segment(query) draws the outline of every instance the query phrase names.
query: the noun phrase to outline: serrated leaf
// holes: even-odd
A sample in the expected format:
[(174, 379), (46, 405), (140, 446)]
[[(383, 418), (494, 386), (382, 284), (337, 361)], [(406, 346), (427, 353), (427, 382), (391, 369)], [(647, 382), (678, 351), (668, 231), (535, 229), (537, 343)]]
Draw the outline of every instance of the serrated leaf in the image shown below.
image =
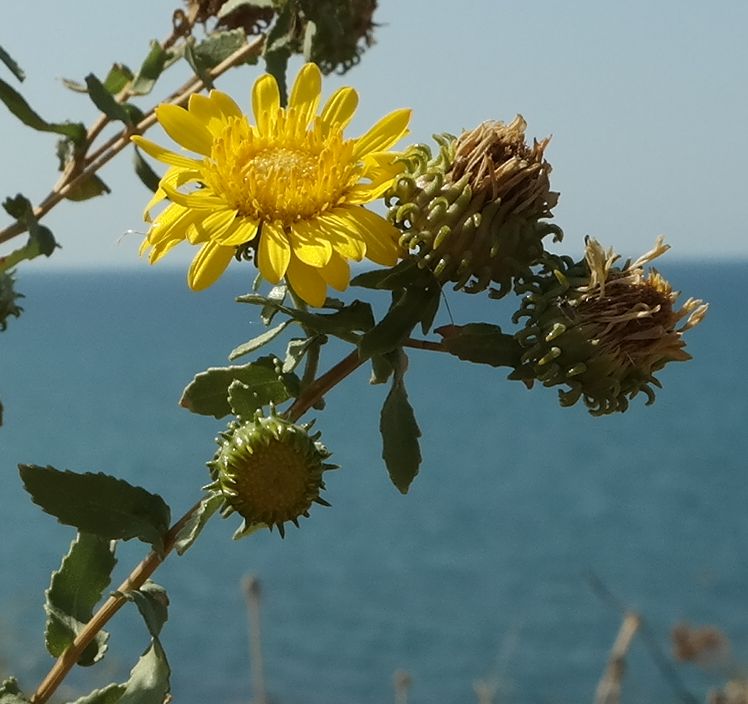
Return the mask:
[(78, 144), (82, 144), (86, 136), (86, 127), (81, 123), (51, 123), (46, 121), (37, 114), (17, 91), (4, 81), (0, 79), (0, 98), (13, 115), (26, 125), (38, 131), (57, 133), (66, 136)]
[(149, 94), (166, 66), (167, 61), (171, 58), (171, 53), (163, 49), (160, 43), (154, 40), (151, 44), (149, 52), (139, 70), (137, 74), (133, 79), (130, 91), (133, 95), (145, 95)]
[(242, 47), (246, 42), (246, 35), (243, 29), (233, 29), (213, 33), (203, 41), (195, 45), (192, 49), (194, 59), (202, 69), (209, 69), (215, 67)]
[(126, 685), (112, 683), (100, 689), (95, 690), (89, 694), (76, 700), (69, 704), (117, 704), (121, 698), (126, 689)]
[(134, 77), (132, 72), (126, 65), (119, 63), (114, 63), (109, 71), (103, 83), (104, 87), (110, 94), (115, 95), (121, 92), (130, 82)]
[(175, 542), (175, 550), (180, 556), (190, 548), (204, 528), (211, 516), (219, 509), (223, 502), (224, 498), (222, 494), (215, 492), (211, 492), (201, 500), (199, 507), (192, 514), (188, 522), (182, 527), (177, 536)]
[(122, 593), (124, 597), (135, 604), (144, 620), (151, 636), (157, 639), (164, 624), (168, 619), (169, 598), (165, 589), (152, 581), (146, 581), (140, 589)]
[(119, 700), (119, 704), (162, 704), (170, 690), (170, 671), (163, 648), (158, 640), (154, 639), (150, 647), (139, 660), (131, 672), (129, 681), (125, 684), (125, 690)]
[(449, 353), (463, 360), (497, 367), (502, 366), (517, 367), (520, 363), (522, 349), (512, 335), (504, 334), (499, 326), (486, 323), (472, 323), (463, 326), (453, 325), (442, 326), (434, 331), (443, 337), (443, 344)]
[(101, 195), (110, 193), (111, 191), (105, 182), (97, 174), (91, 174), (74, 185), (65, 195), (66, 199), (77, 202), (84, 201)]
[(17, 680), (13, 677), (8, 677), (0, 685), (0, 704), (27, 704), (31, 701), (22, 694), (18, 686)]
[(163, 539), (170, 522), (170, 509), (160, 496), (103, 473), (77, 473), (67, 470), (61, 471), (49, 466), (18, 465), (23, 483), (35, 503), (62, 523), (109, 540), (137, 538), (152, 545), (157, 552), (163, 551)]
[(287, 320), (281, 323), (275, 327), (266, 331), (245, 343), (236, 347), (229, 355), (229, 360), (233, 360), (257, 350), (277, 337), (291, 322)]
[(192, 382), (186, 387), (180, 400), (180, 405), (197, 414), (208, 415), (218, 418), (222, 418), (233, 412), (228, 398), (230, 385), (236, 380), (244, 384), (256, 395), (260, 406), (272, 403), (278, 404), (290, 398), (289, 387), (294, 381), (292, 376), (283, 374), (277, 357), (267, 356), (247, 365), (212, 368), (196, 375)]
[(373, 355), (386, 353), (401, 346), (402, 342), (408, 337), (413, 329), (423, 318), (424, 310), (428, 310), (429, 303), (434, 297), (439, 295), (437, 286), (425, 289), (417, 288), (409, 288), (393, 294), (394, 301), (389, 310), (380, 322), (363, 335), (359, 344), (359, 352), (364, 359)]
[(135, 146), (133, 153), (134, 166), (136, 174), (147, 188), (153, 192), (157, 190), (160, 182), (160, 178), (145, 160), (142, 155), (139, 149)]
[(110, 119), (120, 121), (127, 125), (131, 125), (130, 116), (120, 103), (116, 100), (112, 94), (94, 74), (90, 73), (85, 78), (85, 82), (88, 90), (88, 94), (95, 106)]
[[(79, 533), (71, 544), (69, 553), (63, 558), (60, 569), (52, 574), (50, 585), (46, 592), (45, 610), (47, 614), (45, 641), (49, 654), (58, 658), (73, 641), (93, 615), (93, 610), (110, 582), (112, 570), (116, 562), (110, 541), (87, 533)], [(79, 665), (90, 666), (102, 657), (106, 648), (107, 635), (101, 632), (95, 641), (91, 643), (78, 661)]]
[(382, 455), (392, 482), (401, 493), (405, 494), (418, 472), (422, 459), (418, 439), (421, 435), (412, 407), (409, 402), (401, 374), (396, 374), (390, 391), (383, 405), (380, 418), (380, 430), (383, 441)]
[(25, 81), (25, 74), (18, 64), (1, 45), (0, 48), (0, 59), (19, 81)]

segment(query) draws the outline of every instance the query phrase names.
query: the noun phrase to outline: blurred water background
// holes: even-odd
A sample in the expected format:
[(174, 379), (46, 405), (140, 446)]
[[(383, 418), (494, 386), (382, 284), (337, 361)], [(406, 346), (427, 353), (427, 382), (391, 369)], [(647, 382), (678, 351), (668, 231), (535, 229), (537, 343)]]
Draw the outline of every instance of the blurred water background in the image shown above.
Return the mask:
[[(590, 703), (622, 615), (590, 587), (591, 573), (646, 619), (656, 643), (667, 655), (670, 628), (679, 621), (716, 624), (730, 637), (736, 662), (748, 664), (748, 520), (746, 483), (748, 383), (743, 367), (748, 341), (745, 262), (666, 262), (661, 269), (676, 287), (712, 303), (706, 322), (687, 336), (693, 362), (672, 365), (661, 374), (664, 388), (651, 408), (638, 397), (627, 414), (592, 419), (582, 407), (560, 409), (553, 391), (504, 381), (505, 371), (469, 365), (439, 354), (411, 351), (407, 385), (422, 431), (423, 467), (408, 496), (401, 496), (389, 483), (380, 455), (378, 412), (387, 389), (370, 386), (364, 369), (333, 392), (316, 423), (341, 470), (326, 477), (332, 510), (316, 506), (299, 531), (291, 527), (284, 541), (267, 531), (235, 544), (229, 539), (238, 522), (215, 519), (185, 558), (172, 557), (155, 578), (168, 589), (173, 605), (162, 638), (173, 669), (173, 694), (180, 704), (249, 702), (251, 694), (243, 577), (250, 573), (261, 579), (266, 680), (272, 699), (279, 704), (371, 704), (392, 701), (392, 672), (403, 668), (412, 675), (412, 704), (475, 702), (472, 685), (477, 678), (497, 683), (496, 703)], [(228, 350), (261, 331), (254, 308), (228, 303), (248, 288), (248, 271), (234, 271), (211, 290), (197, 295), (186, 290), (183, 271), (144, 268), (127, 272), (24, 272), (25, 314), (0, 336), (0, 397), (6, 408), (5, 428), (0, 429), (0, 488), (3, 534), (0, 546), (0, 670), (20, 676), (22, 687), (32, 690), (51, 662), (43, 647), (43, 591), (74, 533), (30, 504), (15, 470), (19, 462), (111, 473), (162, 494), (178, 516), (197, 498), (221, 423), (176, 407), (182, 388), (198, 370), (225, 363)], [(98, 667), (78, 674), (61, 694), (73, 698), (112, 678), (123, 679), (148, 640), (145, 629), (131, 608), (113, 622), (111, 652)], [(634, 643), (624, 685), (624, 702), (643, 704), (679, 701), (640, 638)], [(484, 298), (452, 295), (448, 298), (456, 323), (499, 318), (506, 307)], [(720, 677), (686, 666), (679, 669), (686, 685), (700, 698)], [(145, 552), (142, 544), (123, 545), (116, 583)]]

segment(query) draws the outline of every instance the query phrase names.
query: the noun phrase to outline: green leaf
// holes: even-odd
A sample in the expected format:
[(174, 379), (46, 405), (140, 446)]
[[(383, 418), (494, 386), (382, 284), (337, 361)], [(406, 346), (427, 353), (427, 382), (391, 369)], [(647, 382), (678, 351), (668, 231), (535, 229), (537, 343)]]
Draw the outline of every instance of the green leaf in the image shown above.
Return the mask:
[(170, 509), (161, 497), (114, 477), (100, 473), (77, 473), (32, 465), (18, 465), (22, 480), (33, 501), (49, 514), (54, 516), (62, 523), (110, 540), (137, 538), (152, 545), (157, 552), (162, 552), (164, 536), (168, 529), (170, 521)]
[(462, 326), (454, 325), (443, 326), (434, 331), (443, 337), (443, 344), (449, 353), (463, 360), (497, 367), (502, 366), (516, 367), (520, 365), (520, 360), (522, 349), (512, 335), (504, 334), (499, 326), (486, 323), (473, 323)]
[(283, 373), (279, 360), (276, 356), (261, 357), (254, 362), (243, 366), (232, 366), (220, 368), (212, 368), (196, 375), (192, 382), (186, 387), (180, 400), (180, 405), (195, 413), (222, 418), (231, 413), (232, 409), (228, 399), (230, 386), (236, 380), (247, 386), (252, 394), (256, 394), (258, 407), (272, 402), (278, 404), (290, 398), (289, 387), (295, 383), (294, 377)]
[(203, 70), (215, 67), (242, 47), (246, 42), (246, 36), (243, 29), (232, 29), (213, 33), (209, 37), (192, 48), (192, 52), (194, 59)]
[[(71, 544), (70, 551), (63, 559), (60, 569), (52, 574), (50, 586), (46, 592), (45, 610), (47, 614), (45, 634), (46, 647), (53, 657), (59, 657), (73, 641), (93, 615), (94, 608), (101, 598), (104, 590), (110, 583), (111, 573), (116, 561), (110, 541), (88, 533), (79, 533)], [(77, 664), (84, 666), (92, 665), (102, 657), (106, 648), (107, 635), (102, 631), (84, 652)]]
[(412, 481), (418, 473), (422, 458), (420, 451), (418, 439), (421, 435), (413, 410), (409, 402), (401, 373), (396, 373), (391, 389), (383, 405), (380, 420), (380, 429), (383, 441), (383, 450), (382, 455), (392, 482), (401, 493), (406, 494)]
[(146, 581), (140, 589), (125, 592), (121, 595), (136, 604), (145, 622), (150, 634), (154, 639), (158, 637), (164, 624), (168, 619), (168, 610), (169, 600), (166, 590), (154, 582)]
[(26, 125), (38, 131), (57, 133), (66, 136), (78, 144), (82, 144), (86, 137), (86, 127), (81, 123), (50, 123), (41, 118), (30, 106), (27, 102), (17, 91), (4, 81), (0, 79), (0, 99), (8, 108), (13, 115)]
[(129, 681), (125, 684), (125, 690), (118, 702), (122, 704), (162, 704), (170, 690), (170, 671), (163, 648), (158, 640), (154, 639), (151, 645), (132, 670)]
[(370, 304), (357, 300), (331, 314), (316, 314), (283, 305), (263, 296), (256, 294), (250, 294), (237, 297), (237, 302), (272, 307), (283, 313), (317, 333), (342, 337), (347, 340), (351, 333), (368, 330), (374, 325), (374, 318)]
[(0, 704), (27, 704), (31, 701), (22, 694), (18, 686), (17, 680), (13, 677), (9, 677), (0, 684)]
[(229, 355), (229, 360), (233, 360), (257, 350), (277, 337), (291, 322), (287, 320), (273, 328), (261, 334), (245, 343), (236, 347)]
[(103, 180), (97, 174), (91, 174), (78, 183), (64, 195), (69, 200), (78, 202), (90, 199), (111, 192), (109, 188)]
[(287, 373), (293, 371), (302, 360), (311, 347), (324, 344), (327, 338), (324, 336), (317, 335), (307, 338), (297, 338), (290, 340), (287, 346), (286, 355), (282, 367), (282, 371)]
[(139, 149), (135, 146), (133, 153), (134, 167), (137, 175), (145, 186), (154, 193), (159, 188), (160, 178), (153, 170), (143, 157)]
[(117, 704), (121, 698), (126, 689), (126, 685), (113, 683), (94, 691), (87, 695), (75, 700), (72, 704)]
[(136, 76), (133, 78), (130, 90), (134, 95), (145, 95), (149, 94), (166, 66), (167, 61), (171, 58), (171, 52), (164, 50), (158, 41), (153, 40), (148, 54)]
[(189, 520), (182, 528), (176, 537), (175, 548), (177, 554), (182, 555), (186, 550), (190, 548), (204, 528), (211, 516), (219, 509), (223, 502), (224, 498), (222, 494), (218, 492), (210, 492), (202, 499), (198, 508), (191, 515)]
[(227, 0), (221, 7), (217, 15), (219, 19), (224, 17), (238, 9), (245, 7), (248, 8), (266, 8), (271, 9), (275, 7), (273, 0)]
[(382, 355), (376, 354), (371, 357), (372, 372), (369, 383), (373, 385), (386, 383), (392, 375), (395, 369), (392, 360), (393, 356), (400, 353), (396, 351)]
[(88, 89), (88, 94), (92, 101), (99, 110), (111, 119), (121, 121), (127, 125), (131, 125), (130, 116), (120, 103), (114, 98), (112, 94), (98, 78), (92, 72), (85, 77), (85, 82)]
[(427, 270), (419, 269), (414, 259), (405, 259), (390, 269), (383, 269), (364, 272), (354, 277), (351, 281), (351, 285), (370, 289), (395, 291), (407, 287), (427, 288), (435, 283), (433, 275)]
[(110, 94), (115, 95), (121, 92), (133, 79), (133, 73), (126, 65), (119, 63), (115, 63), (109, 71), (103, 83), (104, 87)]
[(25, 74), (18, 64), (7, 52), (4, 48), (0, 46), (0, 59), (19, 81), (25, 80)]
[[(279, 310), (276, 304), (283, 304), (285, 300), (288, 290), (286, 284), (282, 284), (273, 287), (266, 298), (266, 302), (260, 314), (260, 318), (265, 326), (269, 326), (273, 318)], [(261, 275), (258, 275), (258, 281), (261, 280)]]
[(4, 209), (26, 227), (29, 232), (29, 238), (24, 246), (15, 250), (0, 259), (0, 271), (6, 271), (21, 261), (30, 260), (41, 255), (49, 257), (58, 246), (51, 231), (47, 227), (39, 225), (34, 215), (30, 201), (21, 194), (17, 194), (14, 198), (7, 197), (2, 204)]
[(379, 323), (363, 335), (359, 344), (359, 350), (362, 357), (367, 358), (375, 354), (383, 354), (399, 347), (410, 334), (415, 325), (423, 320), (424, 314), (429, 315), (433, 298), (440, 295), (438, 286), (433, 286), (425, 289), (419, 288), (408, 288), (403, 291), (393, 293), (394, 302), (387, 313)]

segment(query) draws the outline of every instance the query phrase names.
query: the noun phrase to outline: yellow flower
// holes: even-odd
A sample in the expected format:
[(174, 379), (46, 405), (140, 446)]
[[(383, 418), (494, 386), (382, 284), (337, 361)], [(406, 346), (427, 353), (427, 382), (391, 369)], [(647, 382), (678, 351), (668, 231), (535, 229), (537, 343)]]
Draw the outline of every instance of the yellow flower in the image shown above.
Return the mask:
[[(358, 139), (344, 139), (343, 132), (356, 111), (358, 96), (354, 89), (345, 86), (334, 93), (317, 116), (322, 76), (316, 64), (304, 64), (296, 79), (286, 108), (281, 107), (277, 81), (268, 73), (257, 79), (252, 90), (253, 125), (229, 96), (213, 89), (208, 96), (193, 94), (186, 109), (168, 103), (158, 107), (155, 115), (168, 135), (185, 148), (198, 154), (197, 158), (171, 151), (139, 136), (131, 138), (141, 149), (170, 166), (146, 209), (145, 218), (152, 223), (140, 252), (150, 251), (149, 262), (154, 263), (182, 240), (201, 247), (188, 272), (189, 287), (199, 291), (213, 284), (225, 270), (239, 246), (249, 245), (262, 276), (274, 285), (284, 278), (305, 302), (318, 307), (324, 303), (328, 284), (339, 291), (347, 288), (350, 277), (348, 260), (368, 260), (391, 267), (399, 258), (398, 230), (383, 218), (361, 207), (387, 191), (401, 170), (396, 153), (387, 151), (407, 133), (411, 110), (399, 109), (384, 117)], [(171, 202), (152, 220), (150, 210), (163, 199)]]

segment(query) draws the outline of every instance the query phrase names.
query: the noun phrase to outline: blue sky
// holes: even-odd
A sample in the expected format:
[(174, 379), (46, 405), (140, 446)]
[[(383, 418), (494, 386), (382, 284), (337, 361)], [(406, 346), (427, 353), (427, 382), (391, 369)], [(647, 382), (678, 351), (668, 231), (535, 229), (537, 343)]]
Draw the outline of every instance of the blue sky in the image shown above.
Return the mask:
[[(592, 235), (628, 256), (642, 253), (661, 232), (673, 247), (672, 258), (747, 258), (745, 161), (748, 156), (748, 2), (728, 0), (708, 4), (676, 0), (605, 2), (599, 0), (502, 2), (498, 0), (472, 0), (460, 3), (437, 0), (379, 0), (377, 42), (355, 69), (324, 84), (327, 92), (341, 85), (354, 85), (362, 96), (359, 112), (348, 133), (355, 137), (384, 113), (401, 106), (414, 107), (412, 131), (406, 142), (427, 141), (434, 132), (459, 132), (487, 119), (511, 120), (518, 112), (528, 121), (528, 137), (554, 135), (546, 154), (553, 166), (552, 185), (562, 194), (554, 218), (567, 234), (561, 249), (575, 256), (581, 254), (583, 236)], [(46, 120), (76, 119), (89, 123), (95, 114), (85, 98), (62, 87), (60, 77), (81, 80), (91, 70), (101, 77), (116, 60), (137, 68), (150, 39), (168, 34), (172, 4), (142, 0), (119, 3), (84, 0), (68, 3), (43, 1), (6, 4), (0, 42), (26, 70), (27, 79), (19, 89)], [(46, 220), (64, 247), (49, 261), (34, 266), (139, 266), (137, 247), (144, 229), (140, 214), (149, 194), (132, 173), (126, 154), (101, 172), (113, 194), (84, 204), (66, 203), (58, 206)], [(53, 135), (41, 135), (19, 124), (0, 106), (1, 153), (0, 196), (22, 192), (37, 202), (56, 180)], [(258, 67), (244, 67), (217, 83), (245, 106)], [(185, 244), (166, 259), (181, 266), (195, 253)], [(176, 86), (187, 74), (185, 69), (166, 77), (166, 89)], [(3, 69), (3, 79), (15, 82)]]

